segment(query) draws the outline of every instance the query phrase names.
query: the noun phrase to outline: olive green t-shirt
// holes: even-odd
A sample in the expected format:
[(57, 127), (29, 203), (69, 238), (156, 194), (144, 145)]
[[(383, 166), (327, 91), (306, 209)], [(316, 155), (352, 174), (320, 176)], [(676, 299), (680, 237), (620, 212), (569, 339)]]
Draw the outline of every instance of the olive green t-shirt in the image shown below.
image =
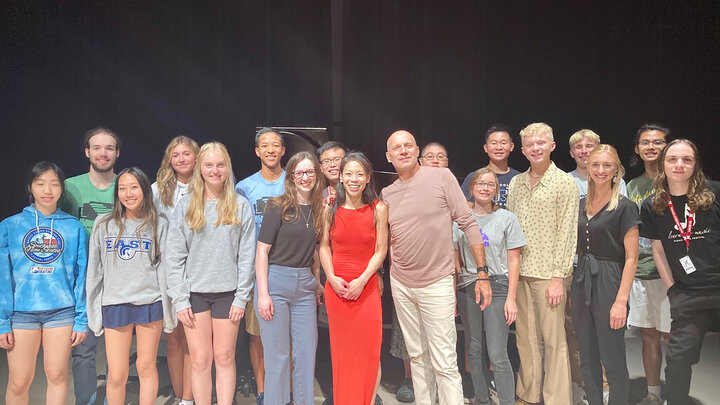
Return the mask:
[[(648, 280), (659, 279), (660, 277), (653, 260), (650, 240), (643, 237), (639, 237), (640, 242), (637, 271), (635, 277), (642, 280)], [(645, 199), (653, 194), (652, 179), (643, 174), (628, 182), (627, 187), (628, 196), (639, 208)]]

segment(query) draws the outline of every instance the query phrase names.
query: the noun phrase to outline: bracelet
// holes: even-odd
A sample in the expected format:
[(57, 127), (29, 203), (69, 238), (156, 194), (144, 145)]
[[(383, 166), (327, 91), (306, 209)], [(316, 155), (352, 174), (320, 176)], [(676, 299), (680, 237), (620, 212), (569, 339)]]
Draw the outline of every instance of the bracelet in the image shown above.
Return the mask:
[(488, 281), (491, 279), (487, 278), (477, 278), (476, 281)]

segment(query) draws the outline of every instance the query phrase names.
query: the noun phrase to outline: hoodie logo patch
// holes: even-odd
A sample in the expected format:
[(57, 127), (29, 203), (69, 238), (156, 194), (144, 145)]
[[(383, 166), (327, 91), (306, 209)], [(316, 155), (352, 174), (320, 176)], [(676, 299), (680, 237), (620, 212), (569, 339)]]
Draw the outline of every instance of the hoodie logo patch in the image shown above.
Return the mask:
[(31, 269), (30, 273), (33, 274), (53, 274), (54, 270), (54, 267), (50, 266), (32, 266)]
[(64, 249), (64, 241), (62, 237), (56, 230), (52, 230), (48, 227), (41, 227), (37, 228), (33, 228), (23, 237), (23, 249), (27, 258), (36, 263), (41, 264), (47, 264), (56, 260), (62, 253)]
[(137, 239), (136, 237), (121, 237), (116, 243), (116, 238), (108, 237), (105, 240), (105, 248), (107, 253), (117, 252), (118, 257), (123, 260), (130, 260), (135, 256), (136, 252), (145, 253), (149, 251), (152, 241), (148, 238)]

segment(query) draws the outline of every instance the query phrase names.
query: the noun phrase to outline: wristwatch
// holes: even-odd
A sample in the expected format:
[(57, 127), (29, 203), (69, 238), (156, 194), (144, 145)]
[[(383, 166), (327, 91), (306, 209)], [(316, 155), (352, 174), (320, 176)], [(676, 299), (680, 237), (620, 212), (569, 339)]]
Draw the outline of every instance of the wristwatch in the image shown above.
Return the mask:
[(487, 265), (483, 265), (485, 266), (477, 267), (477, 270), (478, 276), (480, 272), (485, 272), (486, 274), (488, 273), (488, 269)]

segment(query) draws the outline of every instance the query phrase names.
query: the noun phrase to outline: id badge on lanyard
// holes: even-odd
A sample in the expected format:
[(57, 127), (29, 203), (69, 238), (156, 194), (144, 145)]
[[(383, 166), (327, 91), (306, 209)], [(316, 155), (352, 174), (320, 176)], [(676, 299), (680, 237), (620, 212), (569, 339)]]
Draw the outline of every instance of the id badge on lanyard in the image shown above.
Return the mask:
[(670, 197), (668, 197), (668, 205), (677, 229), (686, 245), (686, 255), (680, 258), (679, 261), (687, 275), (697, 271), (689, 256), (689, 249), (694, 221), (694, 213), (689, 210), (686, 220), (686, 229), (683, 229)]

